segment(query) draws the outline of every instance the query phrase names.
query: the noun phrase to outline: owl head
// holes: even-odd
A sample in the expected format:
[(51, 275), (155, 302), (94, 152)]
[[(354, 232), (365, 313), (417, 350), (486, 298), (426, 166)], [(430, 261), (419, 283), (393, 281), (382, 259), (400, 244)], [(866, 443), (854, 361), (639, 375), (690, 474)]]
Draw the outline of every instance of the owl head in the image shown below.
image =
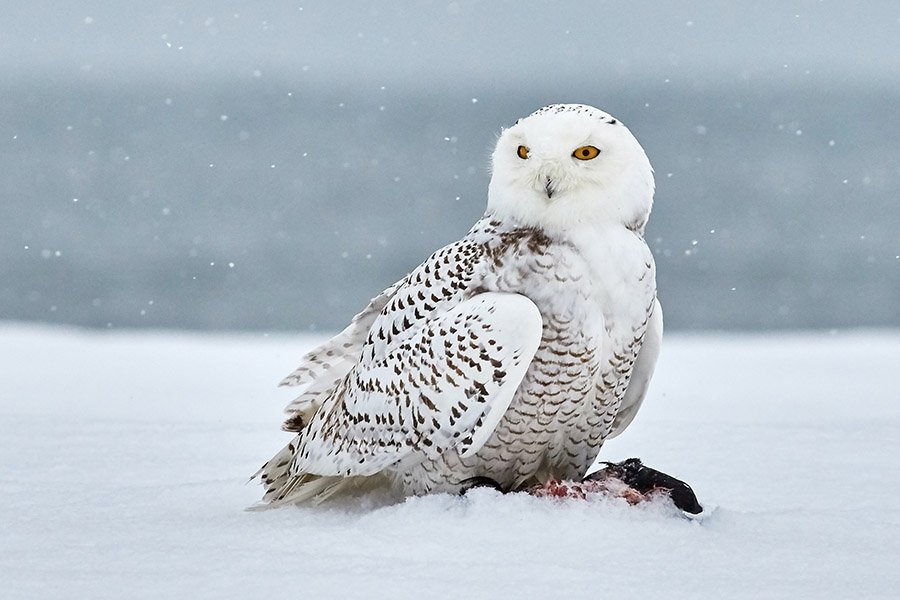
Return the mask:
[(636, 139), (622, 123), (605, 112), (587, 105), (555, 104), (542, 108), (502, 131), (492, 156), (492, 175), (489, 189), (487, 214), (515, 221), (523, 226), (538, 227), (550, 233), (565, 231), (574, 227), (586, 226), (623, 225), (641, 233), (651, 210), (654, 187), (652, 168), (644, 151)]

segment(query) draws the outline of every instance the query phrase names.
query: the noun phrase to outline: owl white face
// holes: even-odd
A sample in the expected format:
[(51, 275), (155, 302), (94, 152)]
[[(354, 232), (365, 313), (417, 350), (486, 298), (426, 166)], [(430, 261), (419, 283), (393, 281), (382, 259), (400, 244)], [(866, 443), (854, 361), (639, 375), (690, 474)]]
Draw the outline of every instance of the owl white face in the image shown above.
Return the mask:
[(550, 105), (535, 112), (502, 132), (492, 157), (492, 177), (489, 190), (488, 213), (515, 219), (523, 225), (548, 229), (573, 227), (580, 224), (607, 223), (620, 224), (642, 230), (651, 209), (654, 186), (651, 166), (639, 143), (621, 122), (604, 112), (586, 105)]

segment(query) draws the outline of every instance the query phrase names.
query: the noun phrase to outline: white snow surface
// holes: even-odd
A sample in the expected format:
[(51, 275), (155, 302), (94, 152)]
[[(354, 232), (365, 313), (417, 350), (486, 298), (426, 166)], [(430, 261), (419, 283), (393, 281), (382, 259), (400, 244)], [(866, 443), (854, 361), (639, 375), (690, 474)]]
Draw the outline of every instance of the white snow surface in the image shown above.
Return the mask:
[(900, 331), (755, 335), (668, 335), (646, 405), (625, 433), (603, 447), (602, 460), (619, 460), (632, 456), (692, 484), (707, 512), (691, 520), (663, 501), (632, 507), (613, 499), (557, 500), (476, 490), (465, 497), (441, 495), (394, 502), (376, 496), (324, 506), (245, 512), (262, 490), (247, 478), (291, 437), (279, 430), (282, 409), (292, 395), (273, 386), (320, 337), (163, 333), (97, 333), (6, 324), (0, 328), (0, 594), (4, 598), (667, 598), (898, 598), (900, 586)]

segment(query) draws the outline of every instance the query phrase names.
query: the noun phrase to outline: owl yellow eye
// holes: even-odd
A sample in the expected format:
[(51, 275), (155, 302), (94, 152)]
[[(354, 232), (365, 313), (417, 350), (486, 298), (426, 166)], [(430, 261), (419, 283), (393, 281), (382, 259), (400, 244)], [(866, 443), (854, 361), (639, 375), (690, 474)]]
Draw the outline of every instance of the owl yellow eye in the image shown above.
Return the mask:
[(596, 158), (600, 154), (600, 150), (596, 147), (592, 146), (583, 146), (578, 148), (573, 152), (572, 156), (577, 159), (585, 161), (590, 160)]
[(517, 154), (519, 158), (523, 159), (527, 159), (529, 155), (529, 150), (526, 146), (522, 145), (520, 145), (517, 150)]

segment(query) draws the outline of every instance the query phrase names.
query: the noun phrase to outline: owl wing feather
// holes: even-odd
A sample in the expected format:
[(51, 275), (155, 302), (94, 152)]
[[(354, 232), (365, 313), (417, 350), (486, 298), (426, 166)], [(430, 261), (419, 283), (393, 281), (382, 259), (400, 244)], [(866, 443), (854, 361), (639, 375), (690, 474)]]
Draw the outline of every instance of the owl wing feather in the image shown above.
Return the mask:
[(417, 462), (455, 448), (463, 457), (480, 450), (508, 407), (540, 343), (543, 319), (534, 303), (520, 294), (485, 292), (464, 300), (446, 311), (433, 314), (403, 340), (389, 345), (384, 353), (367, 353), (364, 348), (362, 361), (348, 373), (300, 435), (299, 446), (290, 469), (293, 475), (370, 475), (404, 461)]
[(301, 359), (300, 365), (280, 382), (279, 386), (293, 387), (301, 385), (302, 393), (286, 406), (285, 411), (287, 418), (283, 426), (286, 431), (300, 431), (326, 398), (334, 392), (340, 382), (358, 361), (369, 330), (375, 320), (407, 278), (404, 278), (390, 286), (370, 301), (368, 305), (353, 318), (350, 325), (323, 344), (306, 353)]

